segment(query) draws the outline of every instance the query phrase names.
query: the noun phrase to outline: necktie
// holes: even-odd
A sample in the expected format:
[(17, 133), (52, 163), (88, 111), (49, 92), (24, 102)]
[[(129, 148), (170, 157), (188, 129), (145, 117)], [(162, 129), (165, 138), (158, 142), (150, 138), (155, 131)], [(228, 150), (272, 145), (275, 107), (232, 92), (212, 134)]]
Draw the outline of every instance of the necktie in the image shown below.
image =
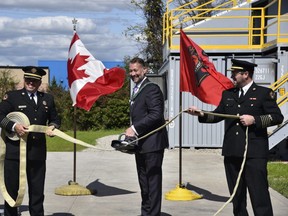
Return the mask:
[(136, 94), (138, 90), (138, 86), (136, 86), (138, 85), (134, 86), (133, 91), (133, 95), (135, 95)]
[(240, 93), (239, 97), (240, 101), (244, 96), (244, 91), (241, 87), (240, 89)]
[(36, 102), (34, 96), (35, 96), (33, 92), (30, 96), (30, 98), (34, 104), (35, 106), (36, 104)]

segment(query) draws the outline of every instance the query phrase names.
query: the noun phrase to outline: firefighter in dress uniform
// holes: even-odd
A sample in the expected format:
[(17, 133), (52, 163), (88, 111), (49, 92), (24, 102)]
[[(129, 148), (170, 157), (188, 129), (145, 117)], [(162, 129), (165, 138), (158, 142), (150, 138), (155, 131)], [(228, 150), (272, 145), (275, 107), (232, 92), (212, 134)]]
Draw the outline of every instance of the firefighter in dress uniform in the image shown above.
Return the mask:
[[(6, 93), (0, 105), (0, 125), (2, 129), (9, 133), (14, 132), (19, 136), (23, 136), (27, 131), (27, 125), (23, 125), (12, 121), (6, 116), (11, 112), (22, 112), (27, 116), (30, 122), (30, 125), (48, 125), (49, 129), (47, 130), (46, 135), (51, 136), (53, 135), (52, 129), (60, 127), (60, 120), (56, 110), (53, 96), (49, 94), (38, 91), (42, 81), (42, 76), (46, 75), (46, 72), (40, 68), (32, 66), (23, 67), (24, 75), (24, 87), (23, 89), (11, 91)], [(44, 198), (44, 187), (46, 168), (46, 138), (44, 133), (31, 133), (28, 134), (27, 141), (27, 166), (26, 170), (27, 174), (28, 191), (29, 199), (29, 211), (31, 216), (44, 216), (44, 210), (43, 206)], [(4, 174), (5, 184), (8, 192), (13, 199), (16, 199), (18, 193), (19, 183), (19, 147), (20, 141), (14, 141), (5, 136), (6, 152), (4, 166)], [(18, 216), (17, 207), (10, 207), (8, 203), (5, 201), (4, 212), (5, 216)]]
[(197, 107), (193, 106), (188, 109), (188, 113), (198, 116), (199, 123), (216, 123), (225, 120), (225, 133), (223, 143), (222, 154), (224, 157), (224, 162), (226, 177), (230, 194), (232, 194), (234, 189), (243, 158), (246, 141), (246, 129), (248, 126), (248, 146), (246, 163), (242, 174), (236, 194), (233, 200), (233, 214), (239, 216), (248, 216), (246, 195), (248, 189), (254, 213), (254, 215), (269, 216), (273, 215), (271, 201), (268, 189), (267, 170), (267, 164), (269, 151), (267, 127), (279, 124), (283, 122), (283, 116), (276, 102), (275, 94), (271, 89), (257, 85), (253, 80), (254, 69), (258, 65), (245, 61), (232, 59), (231, 76), (235, 84), (235, 88), (223, 91), (221, 100), (219, 106), (212, 112), (224, 114), (235, 115), (240, 117), (239, 119), (231, 118), (225, 118), (201, 112)]

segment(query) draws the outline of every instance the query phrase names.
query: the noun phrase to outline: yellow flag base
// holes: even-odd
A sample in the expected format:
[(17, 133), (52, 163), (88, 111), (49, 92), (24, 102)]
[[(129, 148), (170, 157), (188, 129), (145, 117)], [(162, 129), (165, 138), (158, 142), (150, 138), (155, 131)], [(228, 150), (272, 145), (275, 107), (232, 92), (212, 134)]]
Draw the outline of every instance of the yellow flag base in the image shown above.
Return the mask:
[(70, 196), (87, 195), (95, 194), (94, 193), (94, 192), (85, 187), (81, 186), (77, 183), (72, 181), (69, 181), (69, 185), (62, 186), (58, 188), (55, 189), (55, 194), (59, 195)]
[(201, 199), (203, 196), (193, 192), (185, 188), (179, 187), (179, 185), (177, 185), (176, 188), (170, 191), (165, 194), (165, 198), (166, 200), (179, 201), (188, 201), (192, 200)]

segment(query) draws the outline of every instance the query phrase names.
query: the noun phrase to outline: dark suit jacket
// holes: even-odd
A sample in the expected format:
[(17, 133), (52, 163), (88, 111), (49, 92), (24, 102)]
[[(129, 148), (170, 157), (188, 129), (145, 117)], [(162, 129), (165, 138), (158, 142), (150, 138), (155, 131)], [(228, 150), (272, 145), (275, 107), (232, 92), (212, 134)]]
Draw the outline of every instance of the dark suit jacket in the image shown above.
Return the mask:
[[(254, 82), (243, 98), (239, 101), (238, 97), (239, 91), (235, 88), (224, 91), (219, 106), (213, 112), (234, 115), (241, 115), (246, 114), (254, 116), (256, 124), (249, 126), (248, 143), (248, 148), (247, 157), (264, 158), (268, 157), (269, 150), (267, 130), (267, 127), (279, 124), (283, 122), (283, 116), (276, 102), (275, 94), (271, 89), (256, 85)], [(222, 152), (223, 156), (230, 156), (243, 157), (246, 141), (246, 127), (242, 125), (238, 119), (225, 118), (225, 133), (223, 143), (223, 148)], [(224, 120), (223, 118), (210, 115), (206, 115), (203, 117), (199, 117), (199, 122), (214, 123)]]
[[(156, 129), (165, 124), (164, 115), (164, 100), (163, 95), (159, 86), (153, 83), (152, 83), (147, 79), (143, 81), (143, 82), (135, 97), (132, 97), (130, 105), (130, 114), (131, 120), (138, 134), (138, 138)], [(168, 147), (168, 137), (166, 128), (165, 127), (159, 131), (154, 133), (146, 138), (139, 140), (139, 152), (142, 153), (157, 151)]]
[[(57, 114), (54, 102), (54, 99), (52, 95), (41, 92), (37, 92), (37, 96), (38, 100), (36, 105), (31, 101), (25, 89), (20, 90), (10, 91), (5, 95), (3, 100), (0, 104), (0, 124), (2, 128), (8, 132), (11, 132), (14, 122), (8, 120), (6, 116), (8, 113), (16, 111), (24, 113), (30, 121), (30, 125), (36, 124), (39, 125), (53, 125), (57, 128), (61, 127), (60, 126), (60, 120)], [(29, 133), (27, 141), (27, 158), (31, 160), (46, 160), (46, 138), (44, 133)], [(12, 141), (6, 137), (5, 144), (6, 142), (6, 159), (19, 159), (19, 141)]]

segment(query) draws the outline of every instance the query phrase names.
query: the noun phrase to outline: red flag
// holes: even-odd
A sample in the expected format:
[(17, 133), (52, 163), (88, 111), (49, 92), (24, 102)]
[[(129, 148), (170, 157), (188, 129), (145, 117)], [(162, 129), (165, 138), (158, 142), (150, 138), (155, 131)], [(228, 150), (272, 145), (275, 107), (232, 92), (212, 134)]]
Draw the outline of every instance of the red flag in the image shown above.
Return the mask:
[(125, 70), (121, 68), (115, 67), (110, 69), (106, 69), (102, 62), (94, 58), (91, 53), (87, 50), (81, 41), (76, 32), (73, 37), (70, 45), (67, 65), (68, 71), (68, 81), (70, 92), (71, 97), (73, 102), (73, 106), (75, 105), (88, 111), (90, 110), (92, 106), (95, 102), (100, 96), (112, 93), (116, 91), (122, 87), (124, 83), (125, 75)]
[(181, 30), (180, 35), (180, 92), (190, 92), (200, 100), (205, 103), (212, 104), (217, 106), (220, 102), (222, 94), (222, 91), (230, 88), (234, 87), (232, 81), (221, 73), (217, 72), (213, 63), (209, 61), (208, 55), (195, 43)]

